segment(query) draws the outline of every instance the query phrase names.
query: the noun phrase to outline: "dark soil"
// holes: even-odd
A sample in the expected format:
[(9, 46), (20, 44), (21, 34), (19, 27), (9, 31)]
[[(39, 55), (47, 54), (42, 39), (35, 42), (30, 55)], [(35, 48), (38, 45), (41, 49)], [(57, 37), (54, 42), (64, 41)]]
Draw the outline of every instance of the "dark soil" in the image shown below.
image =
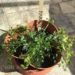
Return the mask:
[[(53, 49), (55, 50), (51, 50), (53, 51), (49, 53), (51, 53), (50, 56), (51, 57), (45, 56), (44, 61), (41, 65), (41, 68), (45, 68), (50, 67), (54, 65), (60, 61), (61, 55), (61, 54), (56, 51), (58, 50)], [(15, 53), (13, 54), (16, 56), (18, 56), (22, 53), (26, 53), (26, 51), (22, 51), (23, 46), (21, 46), (17, 48)], [(16, 61), (19, 65), (24, 64), (24, 60), (22, 59), (16, 59)], [(56, 55), (57, 53), (57, 57)]]

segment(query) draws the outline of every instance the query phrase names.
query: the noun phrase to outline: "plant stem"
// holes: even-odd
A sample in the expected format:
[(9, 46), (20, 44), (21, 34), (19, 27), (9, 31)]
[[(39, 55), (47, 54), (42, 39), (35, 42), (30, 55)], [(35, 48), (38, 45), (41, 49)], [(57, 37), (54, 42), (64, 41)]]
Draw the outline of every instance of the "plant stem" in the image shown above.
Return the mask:
[(45, 31), (49, 25), (49, 22), (44, 30)]
[(12, 55), (12, 57), (19, 59), (24, 59), (13, 55)]
[(42, 16), (44, 3), (44, 0), (39, 0), (39, 21), (42, 20)]
[(1, 29), (0, 30), (4, 32), (9, 33), (8, 31)]

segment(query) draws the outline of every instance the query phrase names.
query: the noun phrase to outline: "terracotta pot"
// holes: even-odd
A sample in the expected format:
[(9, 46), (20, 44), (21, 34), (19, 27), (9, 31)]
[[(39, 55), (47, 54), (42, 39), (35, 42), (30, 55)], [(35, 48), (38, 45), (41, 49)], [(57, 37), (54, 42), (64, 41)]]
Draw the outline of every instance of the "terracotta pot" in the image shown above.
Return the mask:
[(35, 20), (30, 22), (29, 22), (27, 26), (28, 29), (33, 30), (37, 30), (38, 26), (38, 22), (39, 24), (40, 23), (42, 28), (45, 28), (48, 24), (47, 30), (46, 31), (52, 34), (54, 31), (57, 31), (57, 27), (56, 26), (49, 23), (47, 22), (49, 21), (42, 20), (39, 22), (37, 21), (39, 20)]
[[(18, 69), (16, 70), (24, 75), (44, 75), (48, 74), (55, 65), (60, 61), (61, 57), (60, 53), (58, 59), (57, 57), (57, 62), (51, 67), (45, 68), (41, 68), (37, 69), (33, 66), (29, 66), (29, 68), (27, 69), (23, 69), (20, 65), (20, 59), (17, 59), (13, 57), (12, 59), (16, 69)], [(57, 27), (51, 24), (47, 23), (49, 22), (47, 21), (42, 20), (42, 21), (39, 22), (43, 25), (40, 25), (44, 28), (49, 24), (49, 25), (46, 30), (48, 32), (51, 34), (55, 31), (57, 31)], [(27, 27), (29, 28), (27, 29), (33, 30), (37, 30), (38, 25), (38, 21), (36, 20), (29, 22)]]
[(16, 40), (19, 34), (17, 33), (16, 33), (12, 36), (11, 36), (8, 34), (6, 34), (4, 41), (4, 43), (9, 44), (12, 39), (15, 39)]

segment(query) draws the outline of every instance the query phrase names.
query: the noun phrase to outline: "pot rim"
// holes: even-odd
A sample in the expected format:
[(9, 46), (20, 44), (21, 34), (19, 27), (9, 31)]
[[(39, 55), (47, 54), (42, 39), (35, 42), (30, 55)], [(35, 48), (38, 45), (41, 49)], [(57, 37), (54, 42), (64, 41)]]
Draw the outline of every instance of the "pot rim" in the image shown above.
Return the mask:
[[(55, 66), (60, 63), (61, 58), (62, 58), (61, 54), (60, 53), (60, 57), (57, 62), (53, 65), (48, 67), (45, 67), (41, 68), (43, 67), (37, 68), (33, 65), (31, 63), (30, 66), (34, 69), (32, 70), (36, 70), (41, 71), (45, 69), (54, 67)], [(16, 60), (17, 58), (12, 57), (13, 62), (16, 66), (17, 67), (24, 70), (28, 70), (29, 69), (24, 69), (20, 66)]]

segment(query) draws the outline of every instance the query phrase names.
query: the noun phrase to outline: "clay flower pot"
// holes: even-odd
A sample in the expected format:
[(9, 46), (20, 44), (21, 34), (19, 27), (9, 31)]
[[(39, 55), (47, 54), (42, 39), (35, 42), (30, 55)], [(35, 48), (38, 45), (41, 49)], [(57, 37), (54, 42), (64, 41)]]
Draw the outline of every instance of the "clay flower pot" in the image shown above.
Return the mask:
[[(61, 59), (61, 55), (59, 54), (58, 58), (57, 58), (57, 62), (52, 66), (51, 67), (46, 67), (46, 68), (39, 68), (37, 69), (35, 68), (36, 67), (31, 65), (28, 68), (28, 69), (24, 69), (20, 65), (23, 60), (20, 59), (17, 59), (13, 57), (12, 59), (15, 66), (16, 70), (24, 75), (45, 75), (48, 74), (51, 70), (60, 60)], [(41, 20), (40, 22), (41, 23), (41, 27), (45, 28), (48, 25), (47, 29), (45, 30), (51, 34), (55, 31), (57, 31), (57, 28), (53, 25), (49, 23), (48, 23), (48, 21)], [(38, 27), (38, 21), (37, 20), (35, 20), (28, 23), (28, 26), (27, 27), (28, 27), (28, 29), (30, 29), (30, 30), (37, 30), (37, 27)], [(49, 25), (48, 24), (49, 24)], [(49, 60), (48, 61), (49, 61)], [(46, 64), (47, 64), (47, 63)]]
[(17, 39), (18, 35), (18, 33), (16, 33), (12, 36), (11, 36), (8, 34), (6, 34), (6, 36), (4, 40), (4, 43), (9, 44), (9, 42), (13, 39)]

